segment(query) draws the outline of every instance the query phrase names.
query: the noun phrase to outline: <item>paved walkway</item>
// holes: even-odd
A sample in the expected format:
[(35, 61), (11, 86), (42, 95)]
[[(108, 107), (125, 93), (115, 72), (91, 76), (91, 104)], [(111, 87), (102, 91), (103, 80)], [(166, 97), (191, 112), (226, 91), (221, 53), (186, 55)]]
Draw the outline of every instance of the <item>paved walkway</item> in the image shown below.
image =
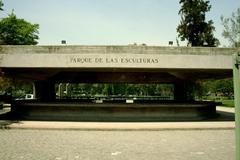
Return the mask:
[(227, 107), (217, 106), (217, 111), (219, 111), (231, 113), (235, 113), (235, 108), (229, 107)]
[(133, 122), (135, 123), (126, 122), (120, 123), (122, 122), (65, 122), (43, 121), (0, 121), (0, 124), (1, 128), (14, 129), (54, 129), (81, 130), (205, 130), (216, 129), (214, 130), (221, 129), (233, 129), (235, 128), (235, 124), (236, 123), (227, 121), (225, 122), (143, 122)]
[[(69, 122), (37, 121), (18, 121), (0, 120), (0, 149), (0, 159), (9, 160), (21, 159), (28, 160), (93, 160), (129, 160), (144, 160), (148, 159), (155, 160), (213, 160), (235, 160), (235, 140), (234, 121), (184, 122), (137, 122), (133, 123), (125, 122), (126, 123), (114, 122)], [(225, 112), (221, 108), (221, 112)]]
[(234, 130), (176, 130), (154, 131), (89, 131), (67, 130), (42, 130), (31, 129), (25, 130), (14, 129), (6, 130), (2, 129), (0, 132), (0, 159), (5, 160), (235, 160), (235, 139)]

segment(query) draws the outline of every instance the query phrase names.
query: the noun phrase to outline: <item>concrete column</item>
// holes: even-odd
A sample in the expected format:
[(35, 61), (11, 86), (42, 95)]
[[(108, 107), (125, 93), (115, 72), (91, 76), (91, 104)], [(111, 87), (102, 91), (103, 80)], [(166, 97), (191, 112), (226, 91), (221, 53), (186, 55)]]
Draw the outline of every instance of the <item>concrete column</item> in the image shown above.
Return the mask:
[(63, 96), (63, 86), (62, 88), (63, 84), (61, 83), (59, 83), (58, 86), (58, 97), (60, 100)]
[(70, 94), (71, 90), (69, 90), (70, 84), (68, 83), (61, 83), (59, 84), (58, 85), (58, 89), (57, 94), (59, 99), (61, 99), (68, 98), (71, 93)]
[(194, 99), (194, 92), (193, 94), (194, 88), (194, 83), (189, 81), (180, 81), (174, 84), (174, 100), (177, 101), (193, 101)]
[(35, 98), (40, 100), (47, 101), (55, 100), (56, 96), (55, 91), (55, 86), (54, 82), (48, 81), (36, 81), (34, 84), (34, 96)]

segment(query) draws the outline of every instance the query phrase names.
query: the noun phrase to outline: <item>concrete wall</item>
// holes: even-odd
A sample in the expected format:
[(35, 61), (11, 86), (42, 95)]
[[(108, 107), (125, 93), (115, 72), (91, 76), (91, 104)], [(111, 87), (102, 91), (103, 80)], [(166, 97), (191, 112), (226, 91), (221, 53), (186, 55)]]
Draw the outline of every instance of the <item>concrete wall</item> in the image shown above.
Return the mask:
[(235, 48), (230, 48), (196, 47), (172, 47), (150, 46), (136, 46), (132, 45), (124, 46), (79, 46), (81, 45), (75, 46), (68, 46), (64, 45), (58, 46), (34, 46), (24, 45), (20, 46), (6, 45), (0, 45), (0, 53), (3, 54), (8, 54), (17, 53), (21, 54), (25, 53), (29, 54), (40, 53), (50, 54), (59, 53), (64, 53), (64, 54), (68, 53), (79, 54), (79, 53), (86, 54), (137, 54), (180, 54), (199, 55), (197, 54), (206, 55), (212, 55), (216, 54), (225, 55), (231, 55), (237, 52), (238, 51), (239, 53), (239, 49)]
[(202, 48), (180, 47), (134, 46), (0, 46), (0, 68), (148, 68), (171, 69), (232, 69), (232, 54), (239, 52), (239, 49), (229, 48)]

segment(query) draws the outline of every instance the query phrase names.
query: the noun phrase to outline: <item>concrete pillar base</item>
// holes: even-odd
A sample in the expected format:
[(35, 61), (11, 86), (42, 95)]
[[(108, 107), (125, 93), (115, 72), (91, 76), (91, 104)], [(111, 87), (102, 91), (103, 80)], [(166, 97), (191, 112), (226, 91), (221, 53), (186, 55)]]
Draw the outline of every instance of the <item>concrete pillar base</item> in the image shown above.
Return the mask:
[(174, 100), (180, 102), (194, 101), (194, 96), (193, 92), (194, 82), (184, 81), (179, 81), (179, 82), (174, 84)]
[(34, 83), (34, 98), (37, 99), (44, 101), (46, 101), (55, 100), (56, 98), (55, 90), (55, 86), (54, 82), (48, 81), (38, 81)]

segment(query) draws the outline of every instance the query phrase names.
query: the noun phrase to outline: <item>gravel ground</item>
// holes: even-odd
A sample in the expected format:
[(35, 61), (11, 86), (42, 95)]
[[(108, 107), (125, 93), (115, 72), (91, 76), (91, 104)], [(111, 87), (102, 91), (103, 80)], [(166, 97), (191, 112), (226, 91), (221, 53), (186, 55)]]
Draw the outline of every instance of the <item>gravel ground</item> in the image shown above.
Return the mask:
[(235, 142), (234, 130), (209, 130), (159, 131), (91, 131), (57, 130), (26, 130), (10, 129), (12, 130), (0, 129), (0, 159), (3, 160), (227, 160), (235, 160)]

